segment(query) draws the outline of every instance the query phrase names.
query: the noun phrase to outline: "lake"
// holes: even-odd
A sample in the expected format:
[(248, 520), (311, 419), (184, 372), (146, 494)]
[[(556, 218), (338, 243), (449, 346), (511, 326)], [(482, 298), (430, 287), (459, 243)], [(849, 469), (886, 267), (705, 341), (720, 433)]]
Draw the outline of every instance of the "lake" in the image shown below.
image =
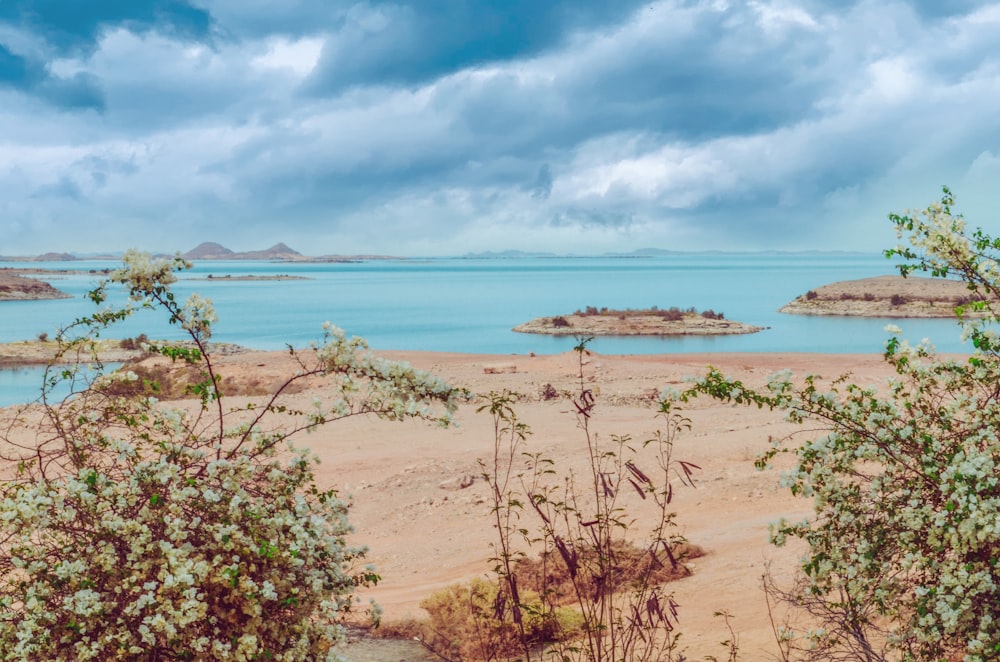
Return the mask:
[[(575, 339), (528, 335), (511, 332), (513, 326), (536, 317), (568, 313), (590, 306), (617, 308), (676, 307), (718, 310), (731, 319), (769, 328), (757, 334), (738, 336), (660, 338), (597, 338), (590, 347), (598, 353), (641, 354), (708, 352), (790, 352), (881, 353), (886, 337), (884, 328), (890, 321), (903, 327), (905, 336), (915, 341), (929, 336), (942, 351), (966, 351), (954, 321), (811, 317), (780, 314), (777, 309), (800, 294), (830, 282), (894, 273), (894, 265), (880, 255), (825, 253), (779, 254), (733, 254), (705, 253), (641, 257), (449, 258), (383, 260), (328, 264), (221, 261), (200, 262), (181, 274), (174, 291), (182, 298), (196, 291), (212, 299), (220, 316), (213, 339), (263, 349), (283, 349), (288, 343), (300, 347), (320, 338), (322, 322), (329, 320), (352, 334), (365, 337), (374, 348), (489, 353), (558, 353), (572, 349)], [(84, 295), (98, 281), (99, 273), (81, 273), (49, 281), (73, 296), (72, 300), (0, 302), (0, 343), (33, 338), (44, 332), (52, 335), (57, 328), (94, 310)], [(106, 335), (125, 338), (145, 332), (151, 337), (179, 337), (175, 328), (145, 312)], [(0, 395), (23, 388), (31, 379), (30, 371), (0, 372)], [(81, 261), (69, 263), (40, 263), (29, 265), (52, 269), (97, 270), (118, 266), (111, 261)], [(229, 281), (221, 276), (272, 276), (281, 274), (300, 276), (306, 280)], [(25, 265), (0, 262), (0, 267)]]

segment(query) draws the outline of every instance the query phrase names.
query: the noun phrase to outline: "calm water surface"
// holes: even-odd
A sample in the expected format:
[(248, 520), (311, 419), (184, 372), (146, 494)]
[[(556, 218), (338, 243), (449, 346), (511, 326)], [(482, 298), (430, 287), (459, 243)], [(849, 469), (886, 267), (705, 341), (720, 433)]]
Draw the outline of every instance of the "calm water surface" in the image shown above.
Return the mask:
[[(220, 316), (213, 338), (263, 349), (282, 349), (288, 344), (303, 346), (320, 337), (322, 323), (327, 320), (369, 341), (373, 348), (494, 353), (558, 353), (571, 349), (575, 340), (513, 333), (511, 327), (538, 316), (570, 313), (590, 305), (610, 308), (693, 307), (724, 312), (727, 318), (770, 328), (757, 334), (723, 337), (647, 338), (597, 338), (590, 348), (609, 355), (708, 352), (805, 352), (858, 353), (881, 352), (885, 339), (884, 325), (895, 321), (913, 341), (928, 336), (943, 351), (965, 351), (954, 323), (947, 320), (905, 320), (807, 317), (780, 314), (776, 309), (805, 291), (835, 281), (893, 273), (893, 265), (880, 255), (830, 254), (684, 254), (649, 258), (559, 258), (390, 260), (343, 264), (298, 264), (236, 261), (202, 262), (183, 274), (174, 289), (180, 298), (196, 291), (212, 299)], [(0, 343), (33, 338), (43, 331), (52, 334), (58, 327), (94, 309), (83, 297), (100, 275), (85, 272), (49, 282), (74, 296), (73, 300), (0, 302)], [(174, 328), (146, 314), (129, 321), (108, 335), (123, 338), (145, 332), (152, 337), (178, 337)], [(0, 400), (24, 392), (33, 375), (23, 371), (0, 371)], [(31, 265), (56, 269), (97, 270), (117, 267), (117, 263), (96, 261)], [(218, 277), (226, 275), (296, 275), (307, 280), (228, 281)]]

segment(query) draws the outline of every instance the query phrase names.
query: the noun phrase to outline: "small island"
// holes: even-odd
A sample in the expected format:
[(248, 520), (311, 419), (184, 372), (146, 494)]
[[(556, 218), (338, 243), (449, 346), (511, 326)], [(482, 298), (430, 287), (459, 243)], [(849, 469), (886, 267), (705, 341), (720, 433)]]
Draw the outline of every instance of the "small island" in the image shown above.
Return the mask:
[(956, 307), (977, 299), (962, 281), (912, 276), (885, 275), (876, 277), (832, 283), (810, 290), (778, 310), (783, 313), (807, 315), (906, 318), (945, 318), (954, 316)]
[(700, 335), (731, 335), (755, 333), (765, 328), (725, 319), (723, 314), (709, 310), (698, 312), (692, 308), (684, 310), (674, 307), (667, 309), (658, 308), (617, 310), (590, 306), (572, 314), (538, 318), (513, 328), (516, 332), (563, 336), (568, 335), (614, 336), (677, 336)]
[(312, 280), (311, 278), (286, 274), (264, 275), (236, 275), (226, 274), (220, 275), (208, 274), (206, 277), (190, 278), (186, 280), (236, 281), (280, 281), (303, 280)]

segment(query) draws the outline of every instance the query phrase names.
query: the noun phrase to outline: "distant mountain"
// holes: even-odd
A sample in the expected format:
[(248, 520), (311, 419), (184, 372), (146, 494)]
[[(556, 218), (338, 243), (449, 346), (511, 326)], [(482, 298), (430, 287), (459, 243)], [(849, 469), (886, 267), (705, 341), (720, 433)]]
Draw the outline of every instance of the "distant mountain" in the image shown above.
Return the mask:
[(0, 261), (19, 262), (59, 262), (74, 261), (79, 258), (69, 253), (61, 253), (49, 252), (35, 256), (0, 256)]
[(517, 250), (505, 250), (503, 251), (488, 251), (476, 253), (467, 253), (462, 257), (469, 258), (478, 258), (493, 259), (514, 258), (537, 257), (553, 257), (557, 254), (545, 252), (528, 252)]
[(238, 252), (233, 251), (215, 242), (203, 242), (191, 250), (183, 254), (183, 258), (193, 260), (300, 260), (305, 257), (301, 254), (283, 243), (279, 243), (265, 250)]
[(203, 242), (191, 250), (181, 256), (186, 259), (231, 259), (235, 254), (233, 251), (215, 242)]

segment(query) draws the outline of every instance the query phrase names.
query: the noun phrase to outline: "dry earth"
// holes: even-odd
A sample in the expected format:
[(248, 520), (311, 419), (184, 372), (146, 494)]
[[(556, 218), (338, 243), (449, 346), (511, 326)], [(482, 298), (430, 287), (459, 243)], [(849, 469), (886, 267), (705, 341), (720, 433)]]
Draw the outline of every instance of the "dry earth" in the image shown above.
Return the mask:
[(926, 277), (888, 275), (877, 277), (832, 283), (818, 288), (800, 296), (779, 310), (784, 313), (811, 315), (916, 318), (953, 317), (955, 307), (970, 300), (972, 295), (964, 282)]
[[(297, 440), (322, 458), (317, 473), (322, 486), (336, 487), (351, 498), (355, 542), (370, 546), (370, 557), (384, 580), (360, 599), (377, 599), (388, 622), (422, 616), (419, 601), (445, 585), (488, 574), (492, 533), (487, 493), (478, 462), (492, 453), (493, 436), (490, 419), (470, 404), (460, 407), (454, 428), (444, 429), (418, 423), (392, 423), (369, 419), (349, 419)], [(778, 485), (780, 470), (757, 472), (753, 458), (768, 447), (769, 437), (781, 437), (795, 430), (778, 413), (724, 405), (702, 398), (683, 407), (693, 426), (677, 440), (674, 457), (700, 465), (696, 488), (677, 488), (675, 501), (679, 531), (708, 554), (692, 562), (693, 575), (671, 585), (681, 607), (680, 626), (690, 659), (726, 655), (718, 643), (728, 636), (714, 611), (729, 611), (739, 637), (742, 661), (771, 660), (776, 651), (760, 580), (767, 566), (785, 583), (792, 576), (800, 548), (773, 548), (767, 541), (768, 523), (781, 517), (798, 518), (810, 513), (810, 502), (793, 498)], [(876, 355), (716, 354), (636, 356), (589, 355), (584, 366), (584, 383), (598, 396), (591, 428), (605, 441), (613, 434), (647, 440), (661, 424), (654, 411), (654, 397), (666, 386), (680, 387), (711, 364), (751, 386), (762, 386), (775, 371), (789, 367), (799, 377), (809, 373), (832, 379), (848, 371), (859, 384), (881, 384), (890, 372)], [(550, 356), (511, 355), (491, 356), (413, 352), (385, 353), (385, 357), (407, 361), (479, 394), (507, 388), (525, 395), (516, 410), (532, 431), (526, 450), (550, 455), (562, 471), (584, 471), (584, 444), (568, 394), (579, 390), (578, 357), (574, 352)], [(286, 353), (251, 352), (217, 357), (223, 375), (231, 379), (274, 384), (293, 367)], [(414, 642), (360, 643), (345, 650), (350, 660), (430, 660)], [(637, 497), (626, 505), (641, 527), (646, 516)], [(292, 396), (305, 407), (323, 392), (307, 390)], [(562, 395), (548, 401), (539, 395), (547, 389)]]
[[(384, 608), (387, 622), (421, 616), (420, 600), (444, 586), (488, 573), (492, 531), (486, 486), (479, 477), (479, 462), (492, 452), (493, 435), (489, 419), (467, 404), (458, 411), (456, 427), (448, 429), (364, 419), (349, 420), (299, 440), (320, 454), (319, 480), (352, 496), (356, 541), (366, 544), (384, 581), (361, 599), (375, 598)], [(760, 579), (768, 565), (782, 581), (791, 578), (800, 549), (771, 547), (767, 540), (768, 523), (781, 517), (798, 518), (810, 512), (809, 502), (793, 498), (778, 485), (780, 470), (760, 472), (753, 467), (754, 457), (768, 446), (769, 437), (786, 435), (794, 430), (779, 413), (724, 405), (702, 398), (684, 407), (693, 427), (677, 441), (675, 457), (700, 465), (696, 489), (680, 488), (675, 500), (680, 531), (709, 554), (693, 562), (693, 575), (672, 585), (681, 606), (680, 623), (691, 660), (725, 653), (717, 643), (727, 636), (714, 611), (725, 610), (733, 615), (744, 661), (771, 659), (775, 649)], [(719, 354), (713, 355), (589, 356), (584, 367), (586, 385), (597, 393), (597, 408), (591, 427), (605, 440), (613, 434), (629, 434), (636, 440), (648, 439), (659, 426), (652, 398), (666, 386), (680, 387), (711, 364), (751, 385), (762, 386), (775, 371), (790, 367), (797, 375), (816, 374), (829, 379), (851, 371), (859, 384), (880, 384), (890, 374), (878, 356)], [(533, 431), (527, 450), (543, 452), (556, 460), (561, 470), (584, 471), (583, 441), (569, 398), (540, 399), (547, 384), (561, 394), (579, 389), (577, 356), (573, 353), (551, 356), (486, 356), (408, 352), (385, 354), (439, 374), (451, 383), (481, 393), (508, 388), (526, 395), (517, 412)], [(259, 380), (278, 380), (284, 360), (280, 355), (249, 353), (224, 359)], [(419, 647), (387, 648), (362, 645), (347, 650), (354, 660), (422, 660)], [(630, 505), (641, 524), (643, 517), (638, 500)], [(305, 392), (297, 396), (307, 401), (316, 394)]]

